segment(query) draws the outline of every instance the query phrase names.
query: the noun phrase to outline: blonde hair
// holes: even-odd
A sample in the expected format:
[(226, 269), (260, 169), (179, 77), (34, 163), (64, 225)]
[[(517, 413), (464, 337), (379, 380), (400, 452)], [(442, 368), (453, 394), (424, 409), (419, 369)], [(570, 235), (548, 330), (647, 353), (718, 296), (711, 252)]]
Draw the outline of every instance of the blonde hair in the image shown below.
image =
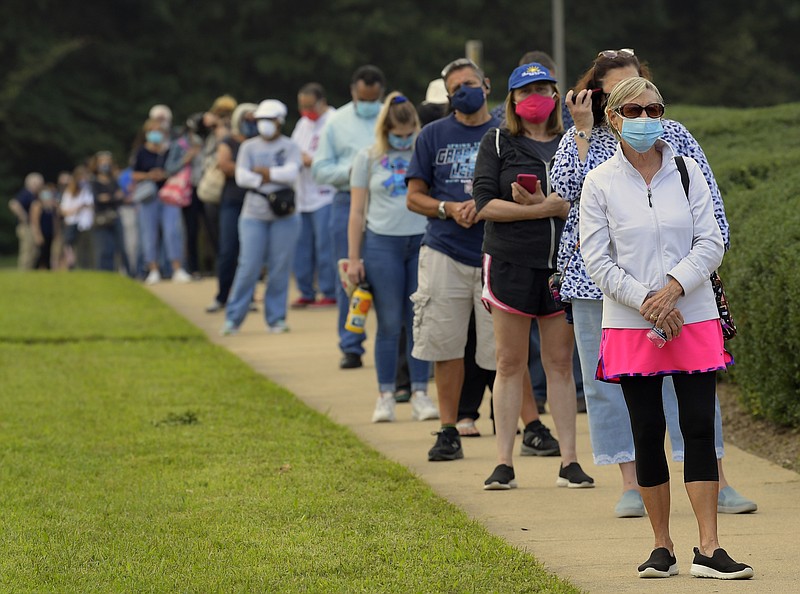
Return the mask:
[[(522, 122), (522, 118), (516, 114), (513, 98), (513, 89), (508, 94), (505, 100), (505, 111), (506, 127), (512, 136), (521, 136), (524, 132), (524, 128)], [(561, 96), (555, 83), (549, 81), (555, 93), (555, 107), (548, 118), (546, 128), (546, 133), (551, 135), (560, 134), (564, 132), (561, 104)]]
[(395, 91), (389, 94), (384, 101), (376, 122), (376, 141), (372, 148), (372, 156), (379, 156), (388, 152), (391, 148), (388, 141), (389, 131), (396, 126), (413, 123), (415, 127), (415, 133), (419, 131), (421, 126), (417, 112), (413, 103), (400, 92)]
[(605, 110), (605, 124), (619, 141), (620, 137), (618, 131), (611, 125), (609, 114), (614, 112), (619, 107), (639, 96), (648, 89), (656, 94), (658, 102), (664, 103), (663, 98), (655, 84), (651, 81), (642, 77), (633, 77), (619, 82), (614, 88), (608, 98)]

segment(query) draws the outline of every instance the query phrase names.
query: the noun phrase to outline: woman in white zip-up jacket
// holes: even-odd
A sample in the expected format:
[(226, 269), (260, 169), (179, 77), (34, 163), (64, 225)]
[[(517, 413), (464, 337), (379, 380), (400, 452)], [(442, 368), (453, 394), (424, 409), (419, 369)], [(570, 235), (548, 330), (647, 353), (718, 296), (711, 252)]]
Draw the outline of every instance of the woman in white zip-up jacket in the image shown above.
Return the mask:
[[(655, 545), (649, 559), (638, 568), (640, 577), (668, 577), (679, 572), (669, 531), (670, 485), (664, 442), (666, 426), (661, 397), (663, 376), (673, 376), (685, 446), (684, 482), (698, 522), (700, 540), (690, 570), (693, 575), (729, 579), (753, 577), (752, 567), (733, 561), (719, 545), (717, 530), (718, 473), (714, 444), (714, 417), (716, 372), (733, 361), (725, 350), (709, 275), (721, 264), (725, 246), (714, 213), (709, 188), (697, 164), (691, 158), (684, 158), (689, 175), (689, 193), (685, 193), (672, 148), (659, 137), (664, 133), (660, 120), (664, 113), (663, 100), (654, 83), (638, 76), (619, 83), (610, 94), (605, 112), (609, 126), (621, 140), (614, 156), (588, 174), (582, 190), (580, 217), (581, 251), (590, 277), (603, 292), (603, 328), (596, 379), (620, 383), (630, 415), (636, 453), (637, 478), (655, 536)], [(662, 340), (652, 334), (651, 328), (660, 331)]]

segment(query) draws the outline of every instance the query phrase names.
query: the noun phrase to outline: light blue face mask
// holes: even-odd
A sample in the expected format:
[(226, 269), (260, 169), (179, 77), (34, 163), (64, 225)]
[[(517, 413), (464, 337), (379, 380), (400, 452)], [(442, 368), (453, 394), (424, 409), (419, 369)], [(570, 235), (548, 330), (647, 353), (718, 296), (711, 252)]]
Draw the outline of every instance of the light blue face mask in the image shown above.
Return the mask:
[(653, 146), (657, 139), (663, 136), (664, 131), (662, 123), (660, 118), (623, 118), (623, 122), (620, 134), (621, 138), (627, 142), (634, 150), (640, 153), (645, 153)]
[(146, 140), (151, 143), (155, 144), (159, 144), (163, 142), (164, 136), (162, 132), (158, 130), (151, 130), (146, 133)]
[(410, 150), (414, 143), (415, 139), (415, 135), (413, 135), (406, 137), (399, 136), (392, 133), (388, 133), (387, 139), (392, 148), (399, 150)]
[(355, 108), (356, 114), (360, 117), (367, 119), (375, 118), (379, 114), (382, 104), (380, 101), (355, 101)]

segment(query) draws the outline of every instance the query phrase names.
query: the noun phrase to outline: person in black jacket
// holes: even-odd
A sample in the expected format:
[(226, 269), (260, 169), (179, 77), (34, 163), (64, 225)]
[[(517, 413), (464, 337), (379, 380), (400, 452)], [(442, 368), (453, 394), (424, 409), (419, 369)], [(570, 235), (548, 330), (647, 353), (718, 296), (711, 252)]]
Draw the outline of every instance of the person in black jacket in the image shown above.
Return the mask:
[[(548, 396), (560, 444), (561, 462), (557, 484), (566, 487), (594, 487), (593, 479), (584, 473), (577, 461), (575, 432), (576, 420), (576, 390), (572, 371), (573, 335), (561, 305), (555, 301), (548, 287), (548, 277), (555, 272), (558, 243), (568, 209), (558, 195), (550, 191), (549, 168), (563, 133), (559, 95), (555, 79), (543, 65), (535, 62), (516, 67), (509, 79), (505, 128), (490, 130), (481, 140), (472, 187), (479, 218), (486, 221), (483, 244), (483, 303), (492, 313), (495, 334), (497, 373), (494, 388), (494, 411), (497, 435), (498, 466), (484, 484), (485, 490), (508, 489), (516, 486), (512, 460), (514, 440), (524, 396), (526, 402), (531, 398), (530, 379), (527, 363), (531, 320), (536, 319), (540, 331), (542, 361), (547, 378)], [(534, 185), (523, 182), (529, 189), (517, 182), (520, 174), (538, 176)]]

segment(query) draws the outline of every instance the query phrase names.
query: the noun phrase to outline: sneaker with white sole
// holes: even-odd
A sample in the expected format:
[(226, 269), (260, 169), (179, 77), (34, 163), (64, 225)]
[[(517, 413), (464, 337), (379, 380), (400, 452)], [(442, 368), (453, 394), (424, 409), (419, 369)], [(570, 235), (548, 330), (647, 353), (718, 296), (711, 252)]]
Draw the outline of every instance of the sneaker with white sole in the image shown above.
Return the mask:
[(438, 409), (433, 403), (426, 392), (419, 390), (414, 392), (411, 398), (412, 412), (412, 419), (420, 421), (439, 419), (439, 413)]
[(226, 320), (220, 332), (222, 336), (230, 336), (238, 334), (239, 330), (238, 326), (235, 325), (232, 321)]
[(727, 486), (718, 493), (718, 505), (717, 509), (718, 513), (735, 514), (748, 513), (757, 511), (758, 507), (756, 503), (740, 495), (736, 490), (729, 486)]
[(577, 462), (573, 462), (565, 467), (560, 467), (559, 476), (556, 483), (558, 487), (579, 488), (594, 488), (594, 479), (585, 473)]
[(638, 576), (641, 578), (665, 578), (679, 574), (676, 558), (664, 547), (660, 547), (653, 550), (647, 561), (638, 567)]
[(395, 406), (394, 393), (390, 391), (383, 392), (378, 396), (372, 418), (372, 423), (387, 422), (391, 422), (395, 421)]
[(614, 511), (616, 518), (644, 517), (646, 512), (640, 492), (634, 489), (631, 489), (624, 492), (615, 507)]
[(280, 319), (273, 324), (268, 326), (268, 332), (271, 334), (280, 334), (288, 332), (289, 328), (284, 320)]
[(503, 464), (499, 464), (490, 476), (484, 483), (484, 490), (509, 490), (517, 487), (513, 467)]
[(191, 275), (181, 268), (180, 268), (173, 272), (172, 277), (172, 282), (179, 283), (183, 284), (191, 282), (193, 280)]
[(153, 285), (158, 284), (161, 280), (161, 276), (158, 270), (151, 270), (145, 280), (145, 284), (149, 285)]
[(696, 577), (712, 578), (719, 579), (748, 579), (753, 577), (754, 573), (752, 567), (743, 563), (736, 562), (729, 556), (725, 550), (721, 548), (717, 548), (711, 557), (704, 556), (696, 546), (694, 549), (694, 558), (690, 570), (690, 574)]

